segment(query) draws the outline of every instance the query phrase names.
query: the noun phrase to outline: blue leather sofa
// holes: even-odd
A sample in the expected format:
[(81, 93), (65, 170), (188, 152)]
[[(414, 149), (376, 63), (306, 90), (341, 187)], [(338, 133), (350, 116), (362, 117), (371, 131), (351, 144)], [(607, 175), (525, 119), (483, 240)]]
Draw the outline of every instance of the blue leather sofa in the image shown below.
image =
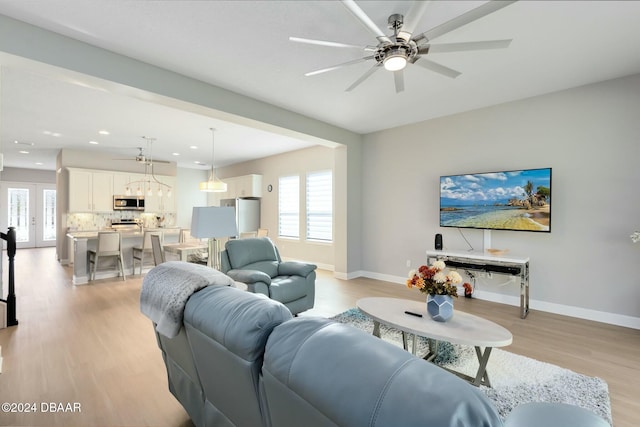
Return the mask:
[[(494, 406), (479, 390), (456, 376), (420, 359), (401, 349), (351, 326), (316, 317), (294, 317), (284, 305), (261, 294), (249, 293), (234, 287), (209, 285), (193, 293), (186, 302), (181, 330), (172, 338), (156, 333), (168, 374), (169, 389), (185, 409), (197, 427), (289, 427), (372, 426), (495, 427), (504, 425)], [(609, 424), (585, 410), (570, 405), (532, 404), (519, 406), (505, 422), (510, 427), (527, 427), (538, 425), (549, 427), (566, 427), (576, 415), (581, 427), (601, 427)], [(156, 267), (144, 278), (143, 291), (153, 290), (154, 280), (169, 281), (176, 266), (165, 264)], [(190, 264), (188, 273), (206, 275), (206, 267)]]
[(306, 310), (313, 308), (315, 299), (316, 265), (307, 263), (289, 261), (283, 262), (277, 248), (268, 237), (229, 240), (221, 254), (221, 271), (231, 277), (236, 281), (246, 284), (250, 292), (263, 294), (282, 303), (295, 315)]

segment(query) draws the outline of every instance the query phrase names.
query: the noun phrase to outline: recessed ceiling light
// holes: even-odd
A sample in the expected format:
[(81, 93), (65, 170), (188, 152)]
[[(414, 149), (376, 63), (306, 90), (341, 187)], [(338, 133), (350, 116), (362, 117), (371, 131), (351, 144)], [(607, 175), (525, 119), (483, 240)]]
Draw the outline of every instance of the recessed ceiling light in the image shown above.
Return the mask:
[(204, 163), (201, 162), (196, 160), (195, 162), (194, 160), (194, 163), (200, 165)]
[(171, 154), (174, 156), (178, 156), (181, 154), (179, 153), (175, 152)]
[(99, 142), (91, 140), (90, 142), (89, 140), (89, 144), (96, 145), (100, 144), (99, 143)]
[(194, 145), (192, 145), (188, 148), (195, 150), (196, 149), (198, 149), (198, 147)]
[(98, 133), (102, 135), (109, 135), (110, 133), (109, 131), (105, 130), (99, 130)]
[(29, 154), (29, 151), (24, 150), (20, 150), (19, 153), (24, 154)]
[(57, 132), (54, 132), (46, 130), (42, 132), (44, 133), (43, 134), (56, 137), (60, 137), (61, 135), (61, 134)]
[(41, 162), (35, 162), (35, 165), (39, 165), (40, 166), (44, 164)]

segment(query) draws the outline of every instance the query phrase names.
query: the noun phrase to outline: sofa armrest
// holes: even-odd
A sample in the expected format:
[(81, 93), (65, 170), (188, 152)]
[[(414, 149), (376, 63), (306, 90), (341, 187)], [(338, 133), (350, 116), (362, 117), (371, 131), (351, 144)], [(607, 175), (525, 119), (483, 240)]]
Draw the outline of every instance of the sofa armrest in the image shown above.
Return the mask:
[(271, 277), (267, 274), (261, 271), (255, 270), (251, 270), (231, 269), (226, 274), (234, 280), (240, 282), (247, 284), (250, 284), (258, 282), (263, 282), (268, 285), (271, 284)]
[(313, 264), (291, 261), (287, 261), (279, 264), (278, 267), (278, 275), (283, 276), (287, 276), (296, 275), (304, 277), (308, 276), (312, 271), (316, 270), (317, 266)]

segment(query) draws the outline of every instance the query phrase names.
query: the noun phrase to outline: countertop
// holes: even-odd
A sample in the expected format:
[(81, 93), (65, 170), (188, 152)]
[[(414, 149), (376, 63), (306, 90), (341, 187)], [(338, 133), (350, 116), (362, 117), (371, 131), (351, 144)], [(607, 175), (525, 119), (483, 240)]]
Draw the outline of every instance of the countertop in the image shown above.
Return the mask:
[[(144, 231), (163, 231), (167, 234), (173, 234), (177, 235), (181, 232), (179, 227), (166, 227), (164, 228), (148, 228), (141, 230), (120, 230), (120, 233), (123, 238), (138, 238), (144, 235)], [(74, 239), (96, 239), (99, 231), (117, 231), (110, 229), (103, 229), (101, 230), (93, 230), (75, 231), (71, 231), (67, 232), (67, 236)]]

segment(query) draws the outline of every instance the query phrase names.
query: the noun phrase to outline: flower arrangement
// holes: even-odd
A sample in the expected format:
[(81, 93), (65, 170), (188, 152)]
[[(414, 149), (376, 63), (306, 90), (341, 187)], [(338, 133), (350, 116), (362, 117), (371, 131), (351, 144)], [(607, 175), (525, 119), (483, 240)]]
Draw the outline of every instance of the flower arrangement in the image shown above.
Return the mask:
[(631, 239), (632, 239), (633, 243), (637, 243), (640, 242), (640, 231), (636, 231), (630, 235)]
[(407, 280), (407, 288), (417, 288), (420, 292), (431, 295), (449, 295), (454, 297), (458, 296), (457, 284), (462, 283), (462, 279), (459, 273), (455, 271), (445, 272), (446, 264), (442, 261), (436, 261), (430, 266), (422, 265), (416, 270), (411, 271)]

